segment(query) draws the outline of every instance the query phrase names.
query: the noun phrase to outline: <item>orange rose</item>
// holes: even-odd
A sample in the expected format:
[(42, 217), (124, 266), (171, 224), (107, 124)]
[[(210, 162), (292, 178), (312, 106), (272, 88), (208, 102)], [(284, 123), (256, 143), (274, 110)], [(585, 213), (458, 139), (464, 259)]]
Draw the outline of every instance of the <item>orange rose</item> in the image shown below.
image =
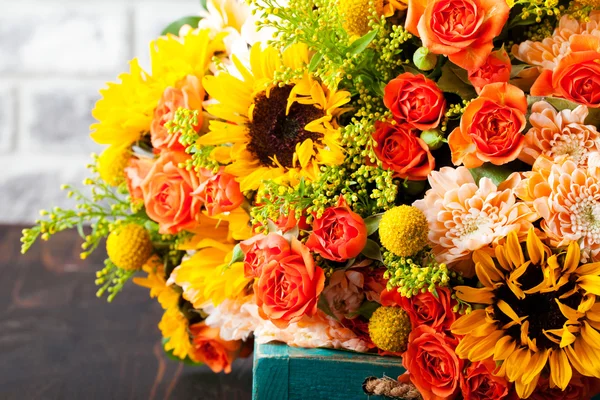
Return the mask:
[(443, 93), (438, 87), (435, 82), (427, 78), (423, 74), (416, 75), (407, 72), (400, 75), (396, 78), (391, 80), (385, 87), (384, 102), (385, 106), (390, 109), (395, 120), (400, 124), (406, 123), (418, 129), (423, 130), (432, 129), (437, 127), (445, 110), (446, 103)]
[(270, 233), (267, 235), (260, 234), (239, 243), (240, 247), (244, 254), (244, 274), (246, 278), (255, 278), (261, 275), (263, 266), (273, 259), (277, 259), (290, 252), (290, 246), (283, 236), (275, 233)]
[(179, 167), (179, 163), (184, 163), (189, 157), (184, 153), (166, 151), (156, 160), (141, 185), (147, 214), (153, 220), (159, 224), (159, 233), (164, 234), (172, 234), (195, 227), (200, 214), (201, 201), (190, 194), (198, 187), (199, 182), (196, 174)]
[(463, 361), (456, 356), (455, 349), (458, 343), (457, 339), (438, 332), (427, 326), (419, 326), (410, 333), (406, 352), (403, 355), (403, 364), (409, 373), (410, 379), (422, 395), (424, 400), (454, 399), (458, 395), (459, 384), (463, 367)]
[(374, 150), (377, 157), (382, 163), (384, 168), (392, 170), (395, 172), (394, 176), (399, 178), (413, 180), (426, 180), (428, 175), (435, 167), (435, 159), (431, 154), (427, 145), (424, 141), (417, 136), (417, 131), (411, 128), (407, 125), (393, 125), (389, 123), (377, 121), (375, 125), (375, 131), (373, 134), (373, 138), (376, 143)]
[(511, 68), (511, 62), (508, 54), (504, 48), (502, 48), (491, 53), (487, 58), (484, 64), (479, 68), (468, 71), (468, 79), (475, 88), (478, 94), (479, 94), (485, 85), (498, 82), (507, 82), (510, 80)]
[(291, 323), (299, 321), (304, 316), (313, 316), (317, 311), (317, 305), (319, 294), (323, 291), (325, 278), (323, 270), (315, 265), (313, 258), (308, 248), (295, 238), (292, 238), (290, 251), (282, 253), (277, 259), (273, 259), (263, 266), (260, 276), (254, 285), (255, 300), (262, 318), (270, 320), (278, 327), (283, 329)]
[(571, 53), (560, 60), (554, 71), (544, 70), (531, 88), (531, 94), (534, 96), (558, 96), (583, 105), (596, 108), (600, 107), (600, 52), (593, 50), (588, 51), (580, 51)]
[(124, 170), (128, 188), (132, 201), (143, 201), (143, 193), (141, 187), (143, 181), (149, 172), (153, 164), (153, 160), (146, 158), (142, 158), (132, 157), (129, 161), (128, 166)]
[(326, 259), (341, 262), (358, 256), (364, 248), (367, 242), (367, 229), (363, 219), (349, 208), (343, 196), (340, 196), (337, 207), (330, 207), (325, 210), (320, 218), (315, 218), (313, 225), (313, 230), (305, 244), (310, 250), (319, 254)]
[(224, 172), (224, 167), (221, 167), (220, 171), (216, 174), (207, 169), (200, 169), (199, 174), (200, 182), (198, 188), (191, 194), (201, 200), (207, 211), (209, 216), (214, 216), (226, 212), (234, 210), (242, 204), (245, 198), (241, 192), (239, 183), (235, 181), (235, 176)]
[(231, 365), (239, 353), (242, 343), (241, 341), (226, 341), (220, 338), (218, 328), (213, 328), (208, 326), (203, 322), (189, 326), (192, 337), (192, 343), (193, 349), (192, 358), (207, 365), (215, 374), (223, 371), (227, 373), (231, 372)]
[(484, 361), (473, 363), (466, 368), (465, 373), (461, 380), (460, 385), (464, 399), (475, 400), (500, 400), (508, 397), (510, 384), (504, 378), (493, 375), (496, 366), (494, 361), (490, 359)]
[[(183, 108), (202, 111), (202, 103), (204, 99), (204, 91), (198, 78), (192, 75), (189, 75), (177, 83), (175, 87), (168, 87), (164, 92), (154, 112), (154, 118), (151, 125), (151, 141), (154, 148), (161, 149), (184, 150), (184, 146), (179, 143), (179, 133), (170, 135), (164, 125), (169, 121), (173, 120), (174, 114), (179, 107)], [(202, 112), (198, 113), (198, 126), (202, 125)]]
[[(536, 388), (528, 399), (531, 400), (590, 400), (596, 392), (597, 382), (594, 378), (583, 377), (575, 373), (565, 390), (555, 387), (551, 388), (550, 383), (548, 378), (542, 377), (539, 380)], [(519, 398), (516, 393), (512, 393), (511, 400), (516, 400)]]
[(505, 1), (489, 0), (409, 0), (407, 16), (405, 26), (408, 31), (421, 38), (424, 47), (428, 48), (432, 53), (447, 55), (452, 62), (467, 70), (473, 70), (482, 66), (493, 48), (493, 39), (500, 34), (508, 18), (510, 9)]
[[(456, 319), (456, 315), (452, 309), (457, 303), (452, 297), (450, 290), (444, 287), (436, 287), (437, 296), (427, 291), (424, 293), (419, 293), (409, 298), (402, 296), (397, 297), (400, 306), (408, 313), (412, 326), (428, 326), (439, 332), (449, 331), (452, 324)], [(390, 298), (386, 296), (386, 302)], [(394, 289), (393, 292), (398, 292)]]
[(448, 141), (452, 154), (452, 162), (456, 165), (464, 164), (468, 168), (477, 168), (487, 161), (498, 166), (514, 160), (518, 157), (524, 144), (524, 137), (521, 133), (526, 125), (527, 100), (523, 91), (515, 86), (505, 83), (492, 83), (484, 87), (479, 97), (471, 102), (466, 108), (459, 125), (448, 137)]

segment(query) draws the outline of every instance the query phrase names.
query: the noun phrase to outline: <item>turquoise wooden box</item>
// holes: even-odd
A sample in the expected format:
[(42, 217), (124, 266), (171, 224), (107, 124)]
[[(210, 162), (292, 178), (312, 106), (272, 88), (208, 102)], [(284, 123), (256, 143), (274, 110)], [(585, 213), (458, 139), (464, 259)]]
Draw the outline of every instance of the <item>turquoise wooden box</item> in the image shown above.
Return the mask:
[(405, 372), (400, 358), (386, 357), (335, 350), (321, 349), (305, 349), (289, 347), (283, 344), (275, 343), (271, 344), (256, 344), (254, 353), (253, 386), (253, 400), (317, 400), (384, 399), (379, 396), (369, 396), (364, 393), (362, 385), (366, 378), (374, 376), (379, 377), (387, 376), (395, 378)]

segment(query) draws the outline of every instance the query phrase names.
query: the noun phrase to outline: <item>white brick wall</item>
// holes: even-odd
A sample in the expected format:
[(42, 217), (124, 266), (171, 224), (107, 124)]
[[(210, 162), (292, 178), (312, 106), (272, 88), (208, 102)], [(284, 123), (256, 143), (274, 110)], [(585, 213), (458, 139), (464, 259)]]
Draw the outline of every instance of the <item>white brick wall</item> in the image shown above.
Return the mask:
[(19, 0), (0, 0), (0, 223), (30, 223), (37, 217), (39, 209), (72, 204), (59, 189), (61, 183), (79, 183), (83, 180), (89, 152), (102, 150), (89, 139), (89, 126), (93, 121), (91, 110), (99, 96), (98, 91), (106, 81), (113, 81), (120, 72), (127, 69), (127, 60), (137, 56), (144, 66), (148, 65), (147, 45), (170, 22), (183, 16), (198, 14), (200, 0)]

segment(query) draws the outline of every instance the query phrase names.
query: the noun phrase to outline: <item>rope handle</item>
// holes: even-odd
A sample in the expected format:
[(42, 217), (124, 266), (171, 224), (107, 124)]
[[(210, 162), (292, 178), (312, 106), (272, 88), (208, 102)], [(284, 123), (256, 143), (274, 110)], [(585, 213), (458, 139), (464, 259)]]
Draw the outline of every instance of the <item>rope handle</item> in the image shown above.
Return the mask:
[(368, 395), (375, 395), (382, 396), (393, 399), (404, 400), (422, 400), (422, 396), (412, 383), (402, 383), (395, 379), (388, 377), (378, 378), (373, 376), (365, 379), (362, 386), (364, 392)]

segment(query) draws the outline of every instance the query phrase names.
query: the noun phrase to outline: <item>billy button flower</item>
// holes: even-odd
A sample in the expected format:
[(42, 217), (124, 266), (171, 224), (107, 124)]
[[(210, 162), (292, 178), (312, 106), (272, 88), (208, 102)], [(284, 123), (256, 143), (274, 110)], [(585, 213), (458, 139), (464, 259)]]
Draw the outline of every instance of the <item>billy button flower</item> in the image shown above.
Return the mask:
[(103, 151), (97, 160), (97, 169), (101, 179), (107, 184), (111, 186), (117, 186), (125, 180), (125, 175), (124, 170), (127, 166), (132, 154), (130, 145), (112, 145)]
[(402, 205), (386, 211), (383, 215), (379, 225), (379, 229), (380, 241), (385, 248), (400, 257), (407, 257), (415, 254), (424, 248), (427, 244), (428, 226), (426, 218), (422, 211), (413, 206)]
[(140, 270), (153, 253), (153, 248), (150, 236), (147, 230), (139, 225), (134, 223), (119, 226), (111, 232), (107, 238), (106, 247), (109, 258), (116, 266), (122, 269), (131, 271)]
[(374, 312), (369, 321), (369, 334), (373, 343), (381, 350), (392, 352), (401, 352), (405, 350), (409, 335), (411, 331), (411, 323), (408, 315), (401, 307), (380, 307)]

